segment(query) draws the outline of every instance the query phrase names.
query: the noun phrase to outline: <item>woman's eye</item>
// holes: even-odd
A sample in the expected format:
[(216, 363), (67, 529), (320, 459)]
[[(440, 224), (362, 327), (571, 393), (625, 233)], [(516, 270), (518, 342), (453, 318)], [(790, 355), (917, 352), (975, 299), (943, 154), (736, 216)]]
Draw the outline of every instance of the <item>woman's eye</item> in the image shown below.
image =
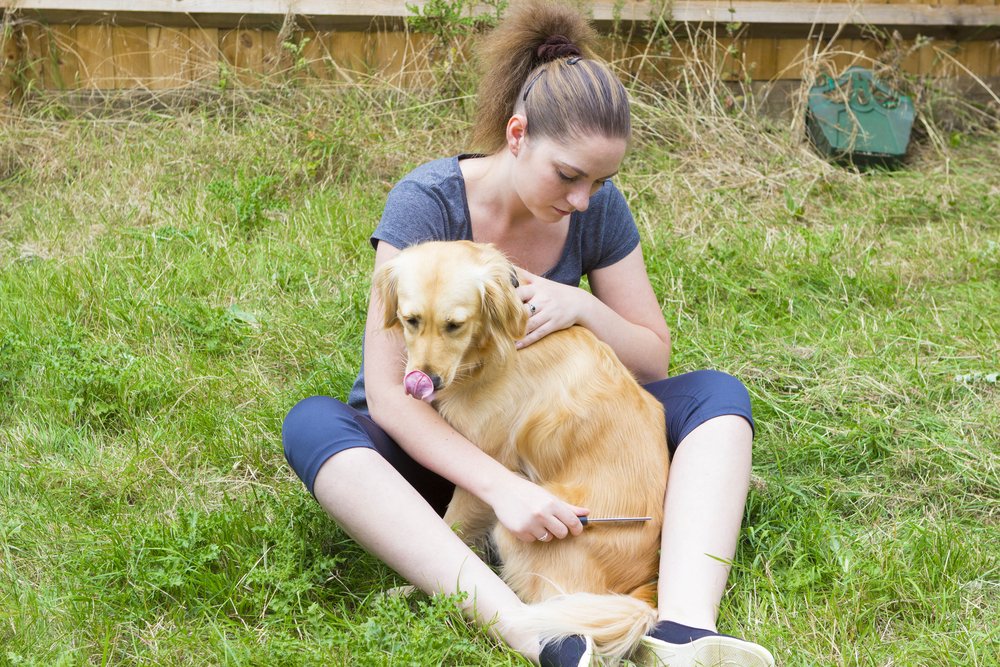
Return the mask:
[(571, 182), (575, 180), (575, 177), (572, 177), (567, 175), (560, 171), (557, 171), (558, 175), (559, 175), (560, 179), (566, 182)]

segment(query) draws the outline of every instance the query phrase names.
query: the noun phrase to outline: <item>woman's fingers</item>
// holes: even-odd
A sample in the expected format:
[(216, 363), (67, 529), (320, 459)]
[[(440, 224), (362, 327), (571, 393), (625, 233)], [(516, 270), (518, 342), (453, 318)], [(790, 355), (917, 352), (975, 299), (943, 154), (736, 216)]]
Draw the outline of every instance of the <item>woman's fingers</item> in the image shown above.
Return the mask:
[(583, 531), (583, 526), (578, 517), (589, 515), (589, 509), (575, 506), (565, 503), (560, 503), (560, 507), (553, 512), (554, 522), (547, 526), (545, 534), (537, 539), (541, 541), (549, 541), (553, 539), (563, 539), (570, 535), (578, 535)]
[(589, 516), (590, 510), (586, 508), (571, 505), (567, 503), (558, 517), (566, 528), (568, 533), (575, 535), (579, 535), (583, 529), (583, 525), (580, 521), (579, 516)]
[(525, 337), (519, 341), (516, 342), (515, 347), (519, 349), (531, 344), (544, 337), (548, 332), (543, 324), (533, 329), (531, 321), (529, 319), (528, 331)]
[(492, 506), (498, 519), (517, 539), (528, 542), (537, 541), (549, 542), (555, 539), (562, 539), (571, 534), (579, 536), (582, 526), (578, 517), (589, 514), (589, 510), (566, 503), (543, 488), (525, 479), (517, 479), (518, 494), (505, 494)]
[(521, 282), (529, 285), (535, 282), (539, 277), (523, 269), (517, 268), (518, 275)]

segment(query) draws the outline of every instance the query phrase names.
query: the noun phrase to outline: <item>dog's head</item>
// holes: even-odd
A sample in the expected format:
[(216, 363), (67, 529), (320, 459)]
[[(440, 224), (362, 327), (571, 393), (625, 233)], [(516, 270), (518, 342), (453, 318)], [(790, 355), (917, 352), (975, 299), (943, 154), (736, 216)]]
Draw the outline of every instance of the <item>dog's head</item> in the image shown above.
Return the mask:
[(406, 372), (420, 371), (430, 378), (434, 391), (446, 390), (458, 378), (476, 373), (487, 364), (502, 360), (515, 351), (514, 343), (524, 336), (528, 317), (516, 292), (517, 275), (510, 262), (491, 245), (461, 242), (430, 242), (410, 247), (380, 267), (373, 279), (385, 308), (384, 327), (402, 329), (407, 351)]

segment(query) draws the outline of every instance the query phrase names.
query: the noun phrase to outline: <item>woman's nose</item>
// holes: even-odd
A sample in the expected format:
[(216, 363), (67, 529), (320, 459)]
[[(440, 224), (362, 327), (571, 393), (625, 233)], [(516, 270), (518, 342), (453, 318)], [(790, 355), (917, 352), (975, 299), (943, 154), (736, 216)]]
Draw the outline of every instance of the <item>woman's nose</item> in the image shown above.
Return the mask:
[(590, 194), (587, 189), (579, 188), (574, 188), (567, 196), (567, 200), (574, 209), (580, 211), (584, 211), (588, 208)]

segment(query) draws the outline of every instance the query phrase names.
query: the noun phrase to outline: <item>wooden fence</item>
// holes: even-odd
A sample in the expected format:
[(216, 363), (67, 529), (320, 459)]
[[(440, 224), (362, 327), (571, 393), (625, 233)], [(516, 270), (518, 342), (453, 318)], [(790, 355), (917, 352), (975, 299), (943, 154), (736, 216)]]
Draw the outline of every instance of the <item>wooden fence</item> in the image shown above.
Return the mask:
[[(421, 85), (431, 65), (433, 38), (406, 32), (404, 19), (409, 13), (403, 0), (21, 0), (0, 0), (4, 20), (0, 37), (0, 101), (9, 104), (32, 92), (68, 90), (110, 91), (115, 90), (163, 91), (195, 86), (225, 87), (232, 80), (255, 86), (271, 76), (310, 76), (325, 80), (349, 80), (364, 72), (396, 76), (402, 85)], [(1000, 7), (995, 0), (940, 0), (934, 5), (899, 1), (864, 4), (732, 1), (673, 2), (668, 8), (675, 40), (668, 59), (659, 59), (659, 75), (670, 76), (694, 56), (711, 60), (723, 77), (759, 81), (798, 80), (805, 61), (821, 52), (833, 70), (854, 64), (871, 65), (874, 58), (895, 58), (899, 67), (909, 74), (968, 79), (1000, 91)], [(608, 40), (607, 56), (634, 70), (651, 61), (644, 38), (650, 17), (664, 5), (629, 2), (588, 2), (599, 28), (609, 33), (616, 25), (620, 39)]]

